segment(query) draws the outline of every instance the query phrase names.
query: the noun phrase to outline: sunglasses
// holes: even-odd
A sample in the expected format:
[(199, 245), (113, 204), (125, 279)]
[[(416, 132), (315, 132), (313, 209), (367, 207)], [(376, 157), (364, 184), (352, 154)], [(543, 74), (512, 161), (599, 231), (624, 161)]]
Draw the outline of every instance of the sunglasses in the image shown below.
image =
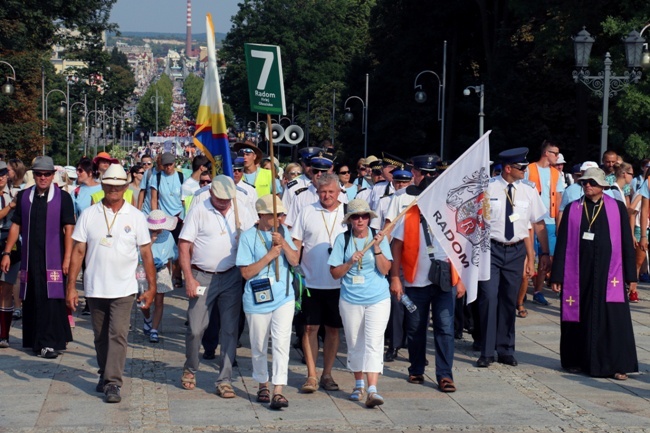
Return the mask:
[(527, 169), (527, 165), (511, 165), (511, 167), (516, 169), (520, 171), (525, 171)]
[(250, 154), (255, 153), (252, 149), (244, 148), (239, 150), (239, 154)]
[(163, 164), (163, 167), (170, 167), (174, 165), (173, 163), (168, 163), (170, 164)]
[(288, 173), (293, 176), (301, 175), (303, 173), (299, 171), (293, 171)]
[(199, 183), (199, 185), (203, 186), (208, 184), (212, 181), (210, 180), (200, 180)]
[(52, 176), (55, 173), (51, 172), (33, 172), (34, 177), (43, 177), (47, 178)]
[(381, 175), (382, 173), (383, 172), (379, 169), (373, 169), (372, 172), (373, 175)]
[(145, 172), (144, 171), (142, 172), (136, 172), (136, 174), (143, 175), (144, 175)]
[(349, 217), (352, 220), (366, 219), (370, 219), (370, 215), (366, 213), (367, 214), (354, 214)]
[(241, 172), (244, 170), (241, 168), (233, 168), (233, 172)]
[(360, 166), (356, 168), (358, 169), (356, 170), (363, 171), (368, 169), (368, 167), (364, 166)]
[(589, 180), (584, 180), (580, 181), (581, 185), (584, 186), (588, 185), (593, 187), (600, 186), (597, 181), (596, 181), (593, 179), (587, 179)]
[(556, 156), (558, 156), (560, 152), (558, 151), (554, 151), (548, 150), (546, 151)]
[(329, 171), (329, 169), (312, 168), (312, 172), (319, 172), (324, 173)]
[(341, 175), (345, 175), (350, 174), (350, 171), (340, 171), (339, 174)]
[(150, 162), (142, 162), (142, 165), (151, 165), (154, 163)]

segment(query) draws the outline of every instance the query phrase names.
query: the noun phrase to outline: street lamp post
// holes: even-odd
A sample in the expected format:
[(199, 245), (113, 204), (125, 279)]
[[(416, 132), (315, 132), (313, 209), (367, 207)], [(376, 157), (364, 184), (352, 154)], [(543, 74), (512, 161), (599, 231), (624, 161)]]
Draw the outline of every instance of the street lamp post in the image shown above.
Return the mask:
[(422, 84), (418, 85), (418, 79), (422, 74), (426, 74), (428, 73), (433, 75), (437, 78), (439, 86), (438, 99), (438, 119), (441, 123), (440, 144), (440, 158), (443, 159), (444, 149), (445, 110), (444, 104), (445, 100), (446, 84), (446, 69), (447, 47), (447, 41), (444, 41), (443, 46), (443, 66), (442, 79), (436, 72), (429, 70), (422, 71), (416, 76), (414, 84), (414, 90), (416, 90), (415, 97), (416, 102), (421, 103), (426, 102), (427, 98), (426, 92), (422, 88)]
[(466, 96), (470, 96), (472, 89), (479, 97), (480, 101), (480, 105), (479, 109), (480, 109), (478, 116), (479, 116), (479, 138), (483, 136), (484, 132), (484, 120), (485, 116), (484, 107), (484, 85), (482, 84), (478, 86), (469, 86), (463, 90), (463, 94)]
[(603, 155), (607, 149), (609, 127), (608, 122), (609, 99), (615, 95), (630, 83), (638, 83), (642, 74), (640, 70), (642, 64), (643, 48), (645, 41), (638, 32), (633, 31), (624, 39), (626, 60), (628, 69), (623, 76), (612, 76), (611, 68), (612, 60), (609, 52), (605, 53), (604, 70), (595, 75), (590, 75), (588, 68), (591, 49), (595, 40), (584, 28), (573, 38), (576, 67), (572, 74), (575, 83), (581, 82), (591, 90), (598, 97), (603, 99), (600, 152)]
[(346, 111), (344, 118), (346, 122), (350, 122), (353, 120), (354, 116), (347, 104), (351, 99), (355, 99), (359, 100), (362, 104), (362, 133), (364, 136), (364, 159), (367, 155), (368, 127), (368, 108), (369, 74), (366, 74), (365, 101), (357, 96), (352, 96), (348, 97), (344, 103), (344, 108)]
[(11, 64), (5, 61), (0, 60), (0, 64), (4, 64), (8, 66), (11, 68), (13, 76), (6, 75), (6, 82), (2, 87), (1, 89), (2, 93), (8, 96), (12, 95), (15, 89), (13, 84), (12, 84), (10, 80), (13, 80), (13, 82), (16, 82), (16, 75), (15, 70)]
[(155, 104), (156, 108), (155, 107), (156, 125), (156, 135), (158, 135), (159, 128), (158, 117), (158, 108), (160, 104), (164, 102), (163, 98), (158, 96), (158, 89), (156, 86), (156, 97), (152, 96), (150, 100), (152, 104)]
[[(48, 120), (48, 101), (50, 94), (54, 93), (58, 93), (62, 94), (65, 99), (56, 111), (62, 116), (65, 115), (66, 117), (66, 139), (69, 144), (69, 131), (68, 127), (69, 109), (69, 86), (66, 81), (66, 92), (61, 91), (63, 90), (55, 89), (51, 90), (46, 94), (44, 108), (43, 117), (44, 125)], [(43, 156), (45, 153), (45, 142), (43, 142)], [(45, 135), (45, 127), (43, 130), (43, 138)], [(65, 107), (62, 105), (65, 104)]]

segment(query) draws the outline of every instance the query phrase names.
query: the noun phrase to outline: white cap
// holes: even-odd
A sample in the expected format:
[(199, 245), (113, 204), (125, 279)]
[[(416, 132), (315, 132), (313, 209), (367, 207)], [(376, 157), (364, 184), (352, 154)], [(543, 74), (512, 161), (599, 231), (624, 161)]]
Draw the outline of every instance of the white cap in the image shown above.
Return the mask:
[(566, 161), (562, 153), (559, 153), (558, 156), (558, 160), (557, 158), (556, 164), (566, 164)]
[(580, 167), (580, 171), (583, 172), (590, 168), (598, 168), (599, 166), (596, 162), (590, 161), (585, 161)]

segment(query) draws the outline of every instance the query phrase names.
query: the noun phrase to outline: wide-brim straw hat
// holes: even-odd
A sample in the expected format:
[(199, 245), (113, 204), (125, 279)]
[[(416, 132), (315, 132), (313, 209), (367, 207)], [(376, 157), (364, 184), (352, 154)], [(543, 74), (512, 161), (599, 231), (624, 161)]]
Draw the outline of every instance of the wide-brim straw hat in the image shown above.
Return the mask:
[(174, 216), (170, 216), (166, 214), (161, 210), (153, 210), (147, 217), (147, 221), (149, 230), (164, 230), (173, 231), (176, 227), (178, 220), (178, 218)]
[[(273, 194), (267, 194), (258, 199), (255, 205), (257, 214), (273, 214)], [(276, 214), (286, 214), (286, 210), (282, 202), (279, 198), (276, 198)]]
[(379, 217), (370, 207), (366, 201), (362, 199), (354, 199), (349, 202), (346, 215), (344, 216), (343, 223), (346, 224), (348, 223), (349, 219), (352, 215), (363, 214), (369, 214), (371, 219)]

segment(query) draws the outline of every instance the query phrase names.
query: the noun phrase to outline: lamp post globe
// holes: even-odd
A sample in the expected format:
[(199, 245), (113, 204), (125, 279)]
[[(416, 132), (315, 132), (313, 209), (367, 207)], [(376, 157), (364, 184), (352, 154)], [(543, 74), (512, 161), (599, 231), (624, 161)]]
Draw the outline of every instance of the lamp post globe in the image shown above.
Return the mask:
[(6, 95), (7, 96), (11, 96), (14, 92), (14, 87), (11, 83), (7, 82), (2, 87), (2, 94)]
[(345, 113), (344, 118), (345, 122), (349, 122), (348, 123), (353, 121), (354, 117), (353, 113), (352, 113), (348, 111), (348, 112)]
[(66, 113), (66, 107), (62, 105), (57, 108), (57, 113), (62, 116), (64, 116)]
[(427, 96), (426, 92), (422, 91), (419, 91), (415, 93), (415, 98), (416, 102), (421, 103), (422, 103), (426, 102), (427, 98)]

